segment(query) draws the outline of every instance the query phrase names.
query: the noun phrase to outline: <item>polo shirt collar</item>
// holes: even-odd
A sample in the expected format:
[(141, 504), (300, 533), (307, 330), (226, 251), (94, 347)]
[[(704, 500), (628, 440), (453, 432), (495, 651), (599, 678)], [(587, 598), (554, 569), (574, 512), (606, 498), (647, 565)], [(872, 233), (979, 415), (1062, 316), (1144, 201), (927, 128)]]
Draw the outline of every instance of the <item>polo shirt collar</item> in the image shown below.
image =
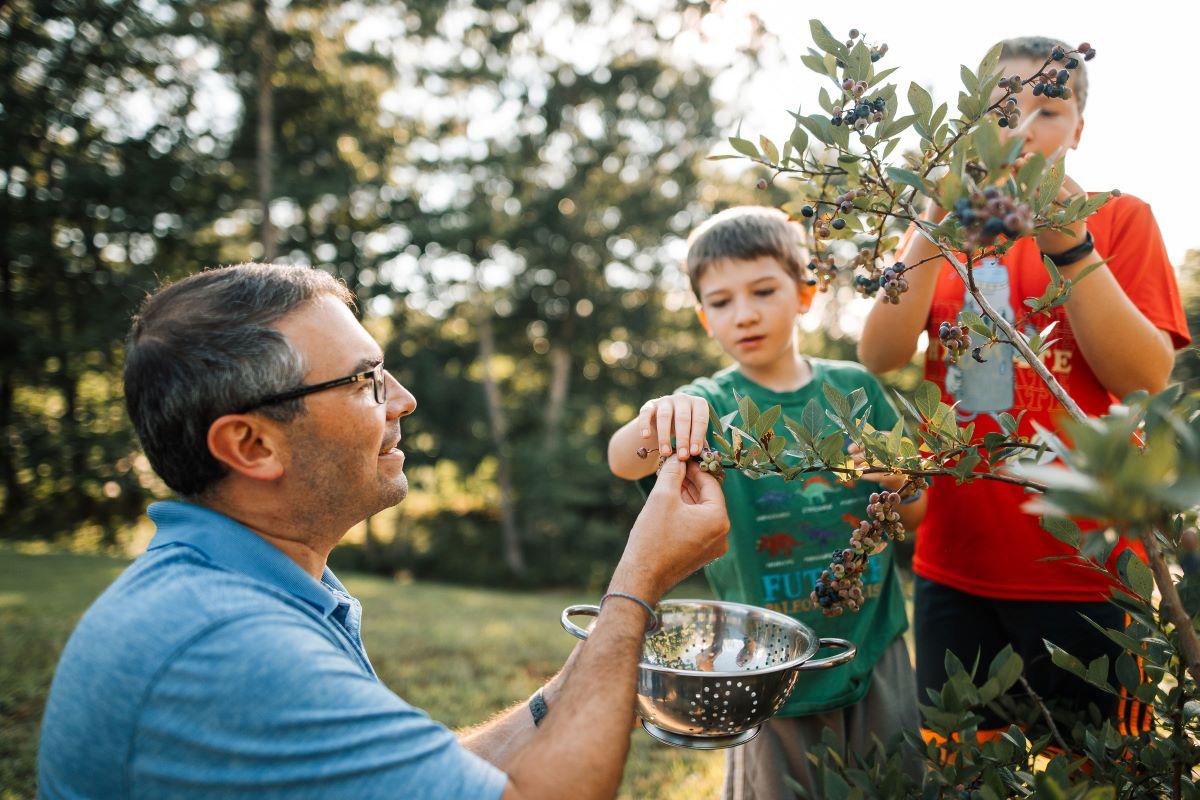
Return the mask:
[(204, 507), (184, 501), (163, 501), (151, 504), (147, 512), (158, 528), (149, 545), (147, 551), (177, 543), (194, 548), (218, 565), (262, 581), (309, 603), (327, 617), (338, 607), (339, 601), (331, 589), (346, 595), (345, 589), (327, 566), (321, 581), (317, 581), (284, 553), (242, 524), (225, 515)]

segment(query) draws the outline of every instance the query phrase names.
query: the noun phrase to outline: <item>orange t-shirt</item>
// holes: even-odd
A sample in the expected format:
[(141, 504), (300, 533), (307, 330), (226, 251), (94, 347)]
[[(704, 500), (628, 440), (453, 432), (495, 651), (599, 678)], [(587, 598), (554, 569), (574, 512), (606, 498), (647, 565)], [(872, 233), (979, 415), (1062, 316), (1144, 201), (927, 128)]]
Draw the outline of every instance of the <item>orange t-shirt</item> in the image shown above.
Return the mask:
[[(1107, 597), (1111, 582), (1102, 575), (1066, 560), (1042, 561), (1048, 556), (1066, 555), (1073, 551), (1041, 528), (1037, 518), (1020, 510), (1030, 496), (1020, 487), (982, 479), (956, 487), (953, 479), (938, 477), (931, 482), (927, 514), (917, 533), (914, 569), (920, 576), (971, 594), (1006, 599), (1093, 601)], [(937, 330), (944, 319), (953, 322), (962, 308), (982, 313), (951, 266), (943, 262), (926, 326), (930, 344), (926, 354), (925, 377), (941, 386), (944, 402), (958, 404), (960, 422), (974, 421), (976, 438), (999, 429), (998, 414), (1026, 412), (1019, 433), (1033, 435), (1033, 421), (1055, 430), (1067, 413), (1011, 346), (998, 344), (987, 351), (983, 365), (965, 355), (954, 366), (947, 363)], [(1098, 254), (1112, 259), (1106, 264), (1131, 300), (1155, 326), (1169, 333), (1176, 348), (1187, 345), (1189, 337), (1176, 279), (1149, 205), (1125, 194), (1110, 201), (1086, 221)], [(1025, 298), (1041, 296), (1050, 282), (1034, 239), (1021, 240), (999, 261), (975, 266), (975, 280), (993, 306), (1014, 323), (1026, 314)], [(1059, 323), (1049, 338), (1058, 340), (1043, 356), (1044, 363), (1087, 415), (1103, 415), (1116, 399), (1100, 383), (1078, 347), (1063, 305), (1026, 322), (1026, 332), (1040, 330), (1055, 320)]]

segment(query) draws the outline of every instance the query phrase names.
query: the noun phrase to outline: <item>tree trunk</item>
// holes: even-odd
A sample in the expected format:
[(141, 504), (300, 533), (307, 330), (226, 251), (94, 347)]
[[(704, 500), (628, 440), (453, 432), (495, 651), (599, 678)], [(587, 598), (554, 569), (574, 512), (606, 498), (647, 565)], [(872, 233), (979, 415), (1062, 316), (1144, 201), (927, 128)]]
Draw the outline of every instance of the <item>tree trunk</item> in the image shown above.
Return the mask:
[(495, 351), (495, 341), (491, 307), (483, 300), (482, 291), (478, 289), (477, 294), (479, 346), (479, 354), (482, 370), (484, 391), (491, 437), (498, 464), (497, 481), (500, 494), (504, 560), (511, 573), (520, 578), (527, 572), (521, 546), (521, 535), (517, 523), (508, 452), (506, 422), (497, 383), (493, 375), (491, 367)]
[[(20, 433), (14, 428), (13, 401), (15, 378), (13, 363), (17, 356), (16, 343), (11, 335), (5, 334), (0, 342), (5, 351), (0, 361), (0, 478), (3, 482), (4, 492), (3, 512), (5, 517), (12, 519), (15, 512), (23, 508), (25, 500), (23, 491), (18, 479), (17, 450), (14, 443)], [(8, 249), (8, 235), (9, 205), (6, 192), (0, 212), (0, 314), (9, 326), (16, 330), (16, 314), (11, 261)]]
[(548, 393), (545, 423), (545, 446), (548, 451), (556, 449), (570, 384), (571, 356), (569, 340), (564, 340), (553, 346), (550, 352), (550, 383)]
[(256, 0), (254, 8), (254, 23), (257, 31), (253, 37), (259, 58), (257, 81), (257, 147), (256, 162), (258, 197), (261, 213), (260, 241), (262, 248), (262, 261), (270, 263), (276, 258), (276, 245), (275, 234), (270, 217), (270, 204), (273, 192), (274, 122), (272, 79), (275, 69), (275, 53), (267, 0)]

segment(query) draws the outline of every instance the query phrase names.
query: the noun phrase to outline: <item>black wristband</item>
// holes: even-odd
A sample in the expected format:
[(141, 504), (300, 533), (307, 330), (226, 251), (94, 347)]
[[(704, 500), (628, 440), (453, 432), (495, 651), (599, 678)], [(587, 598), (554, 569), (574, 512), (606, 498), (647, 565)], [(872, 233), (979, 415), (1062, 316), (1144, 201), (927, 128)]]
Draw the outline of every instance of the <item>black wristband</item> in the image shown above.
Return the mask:
[(1094, 248), (1094, 241), (1090, 231), (1085, 231), (1085, 238), (1081, 243), (1059, 254), (1050, 254), (1043, 251), (1043, 255), (1049, 258), (1053, 264), (1058, 267), (1065, 267), (1075, 263), (1089, 254)]
[(538, 689), (528, 702), (528, 706), (535, 725), (536, 726), (540, 725), (548, 712), (548, 707), (544, 697), (543, 689)]

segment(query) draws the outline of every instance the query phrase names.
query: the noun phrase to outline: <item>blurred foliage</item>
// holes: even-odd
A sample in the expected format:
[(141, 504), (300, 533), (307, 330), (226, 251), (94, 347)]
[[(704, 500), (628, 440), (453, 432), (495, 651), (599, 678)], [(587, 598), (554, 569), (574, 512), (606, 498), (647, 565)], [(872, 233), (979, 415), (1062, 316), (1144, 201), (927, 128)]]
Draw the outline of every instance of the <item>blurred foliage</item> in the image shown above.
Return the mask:
[[(138, 301), (158, 284), (215, 264), (257, 259), (273, 247), (280, 261), (321, 266), (348, 281), (398, 377), (416, 393), (421, 407), (406, 427), (414, 492), (403, 507), (371, 522), (362, 550), (339, 554), (343, 562), (381, 571), (480, 581), (599, 583), (615, 558), (641, 498), (607, 473), (604, 440), (641, 402), (718, 367), (718, 350), (700, 335), (678, 267), (683, 236), (718, 206), (759, 199), (715, 173), (700, 179), (718, 132), (711, 81), (727, 64), (699, 63), (680, 40), (699, 41), (704, 4), (679, 0), (646, 4), (555, 2), (466, 3), (170, 2), (15, 1), (0, 6), (0, 511), (0, 536), (124, 544), (148, 501), (167, 493), (137, 449), (119, 391), (123, 338)], [(269, 233), (264, 235), (259, 168), (269, 172)], [(270, 103), (259, 94), (259, 74), (269, 76)]]

